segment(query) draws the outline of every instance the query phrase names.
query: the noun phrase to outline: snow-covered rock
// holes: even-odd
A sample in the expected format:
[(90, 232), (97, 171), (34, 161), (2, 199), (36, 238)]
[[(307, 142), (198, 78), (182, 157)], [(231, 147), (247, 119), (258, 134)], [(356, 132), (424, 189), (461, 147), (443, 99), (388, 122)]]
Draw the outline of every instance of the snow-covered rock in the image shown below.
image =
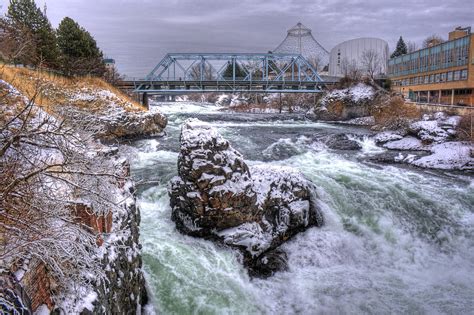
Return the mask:
[(320, 120), (330, 120), (334, 121), (343, 120), (348, 120), (361, 117), (366, 117), (370, 115), (369, 107), (377, 95), (374, 88), (361, 82), (348, 88), (332, 90), (323, 96), (318, 103), (308, 114), (309, 117)]
[(388, 142), (391, 141), (401, 140), (403, 138), (403, 134), (401, 132), (395, 131), (384, 131), (375, 135), (374, 139), (377, 144), (383, 144)]
[(124, 111), (114, 116), (99, 116), (99, 120), (104, 126), (104, 131), (98, 134), (98, 136), (104, 139), (111, 140), (119, 138), (132, 138), (142, 136), (150, 136), (159, 134), (163, 131), (167, 124), (167, 118), (159, 112), (136, 112), (136, 113)]
[(332, 135), (329, 135), (325, 141), (326, 146), (331, 149), (338, 150), (358, 150), (362, 149), (362, 147), (359, 142), (355, 140), (355, 136), (351, 135), (343, 134), (336, 134)]
[(474, 148), (472, 143), (455, 141), (450, 141), (457, 135), (455, 130), (459, 124), (461, 119), (459, 116), (450, 116), (445, 113), (439, 112), (432, 114), (425, 114), (420, 121), (413, 122), (409, 125), (407, 130), (389, 131), (381, 132), (374, 137), (375, 142), (390, 150), (411, 151), (423, 151), (431, 153), (421, 157), (417, 154), (410, 153), (406, 155), (401, 153), (394, 157), (387, 156), (383, 157), (379, 157), (379, 160), (410, 164), (416, 166), (424, 168), (451, 170), (463, 170), (472, 171), (474, 168), (474, 160), (471, 156), (471, 153)]
[(424, 115), (421, 121), (418, 121), (410, 124), (408, 128), (408, 132), (422, 140), (425, 144), (434, 143), (440, 143), (445, 142), (453, 138), (456, 134), (455, 130), (459, 123), (461, 118), (458, 116), (448, 116), (444, 113), (439, 112), (432, 115)]
[(406, 150), (417, 151), (415, 150), (422, 151), (429, 151), (430, 147), (423, 144), (421, 140), (417, 138), (409, 136), (408, 136), (399, 140), (391, 141), (384, 144), (383, 147), (393, 150)]
[(474, 158), (471, 157), (471, 152), (474, 148), (473, 143), (461, 142), (445, 142), (447, 143), (436, 144), (431, 147), (431, 155), (420, 158), (411, 162), (413, 165), (425, 168), (456, 170), (474, 170)]
[(345, 89), (337, 89), (332, 91), (328, 93), (319, 101), (322, 106), (327, 106), (331, 102), (335, 100), (345, 100), (357, 104), (366, 101), (370, 100), (374, 97), (375, 93), (374, 88), (365, 84), (360, 83)]
[[(241, 154), (237, 151), (210, 125), (195, 119), (189, 119), (183, 125), (180, 139), (181, 149), (178, 161), (178, 176), (171, 180), (169, 188), (170, 202), (172, 209), (172, 218), (181, 232), (191, 235), (216, 239), (232, 247), (240, 249), (244, 255), (244, 262), (252, 275), (268, 276), (285, 266), (279, 264), (266, 264), (263, 259), (267, 253), (298, 232), (309, 227), (322, 224), (322, 218), (317, 206), (314, 186), (299, 172), (289, 167), (259, 166), (248, 167)], [(275, 261), (285, 261), (275, 258), (275, 251), (271, 254)]]
[(230, 105), (232, 98), (232, 97), (226, 94), (221, 94), (223, 95), (220, 95), (215, 103), (216, 105), (221, 106), (226, 106)]
[(265, 148), (262, 152), (263, 159), (266, 161), (275, 160), (281, 160), (286, 159), (292, 156), (303, 153), (306, 151), (303, 141), (294, 142), (289, 138), (283, 138)]

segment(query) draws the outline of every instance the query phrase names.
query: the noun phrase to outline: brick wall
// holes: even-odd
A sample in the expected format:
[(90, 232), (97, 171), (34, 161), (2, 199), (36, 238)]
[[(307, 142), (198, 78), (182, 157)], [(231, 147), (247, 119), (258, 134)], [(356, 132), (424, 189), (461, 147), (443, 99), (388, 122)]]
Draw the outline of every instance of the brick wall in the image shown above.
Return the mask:
[(20, 283), (26, 292), (31, 301), (31, 308), (34, 312), (40, 305), (45, 304), (47, 305), (49, 309), (53, 309), (54, 304), (51, 298), (51, 281), (48, 275), (47, 270), (45, 266), (41, 261), (37, 260), (32, 260), (29, 265), (28, 268), (20, 282)]
[(110, 211), (106, 214), (98, 215), (94, 213), (90, 207), (81, 203), (77, 203), (73, 205), (72, 204), (71, 209), (76, 222), (85, 226), (88, 227), (91, 232), (97, 234), (97, 245), (100, 246), (103, 244), (103, 240), (100, 234), (105, 233), (110, 233), (112, 228), (112, 212)]

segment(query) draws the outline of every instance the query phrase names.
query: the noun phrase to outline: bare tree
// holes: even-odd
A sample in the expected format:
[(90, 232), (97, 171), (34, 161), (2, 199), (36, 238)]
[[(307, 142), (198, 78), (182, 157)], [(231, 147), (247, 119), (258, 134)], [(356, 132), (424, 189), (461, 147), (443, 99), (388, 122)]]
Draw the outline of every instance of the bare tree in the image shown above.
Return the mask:
[(343, 73), (344, 77), (348, 78), (355, 82), (360, 81), (362, 78), (362, 72), (357, 64), (357, 63), (353, 58), (350, 62), (347, 58), (343, 58), (340, 65), (342, 73)]
[(408, 53), (411, 53), (417, 51), (419, 49), (417, 43), (412, 41), (408, 41), (407, 44), (407, 49)]
[(196, 80), (197, 81), (201, 80), (201, 69), (202, 67), (202, 79), (205, 80), (209, 80), (207, 81), (213, 80), (214, 76), (214, 71), (212, 67), (208, 63), (204, 63), (201, 67), (201, 63), (198, 63), (191, 67), (189, 75), (192, 80)]
[(375, 50), (370, 49), (363, 52), (361, 58), (362, 67), (363, 67), (368, 77), (373, 81), (375, 80), (376, 75), (380, 74), (382, 70), (382, 64), (381, 59), (379, 55)]
[(118, 83), (124, 79), (124, 77), (118, 72), (116, 67), (114, 66), (109, 66), (111, 67), (106, 67), (106, 70), (103, 76), (105, 81), (113, 85), (117, 85)]
[(91, 150), (94, 134), (84, 130), (92, 130), (97, 127), (87, 126), (96, 122), (73, 119), (54, 117), (35, 105), (35, 101), (42, 89), (42, 82), (38, 79), (34, 95), (28, 100), (11, 86), (0, 80), (0, 229), (2, 244), (0, 255), (0, 263), (5, 266), (17, 265), (34, 258), (42, 261), (60, 286), (72, 283), (79, 285), (88, 285), (90, 278), (83, 276), (87, 273), (99, 282), (104, 276), (98, 256), (95, 255), (97, 236), (78, 222), (73, 208), (78, 202), (87, 204), (93, 214), (99, 216), (119, 207), (122, 201), (117, 199), (117, 181), (123, 180), (122, 176), (114, 172), (116, 166), (111, 159)]
[(440, 36), (436, 34), (432, 34), (423, 41), (422, 47), (425, 48), (432, 47), (432, 46), (440, 44), (444, 42), (444, 39)]
[(246, 68), (248, 72), (252, 74), (251, 75), (252, 80), (262, 80), (263, 76), (263, 74), (261, 70), (261, 62), (257, 61), (250, 60), (243, 64), (241, 65)]
[(308, 57), (307, 60), (313, 67), (315, 69), (318, 71), (322, 70), (322, 69), (324, 66), (321, 61), (321, 58), (318, 56), (314, 56), (312, 57)]

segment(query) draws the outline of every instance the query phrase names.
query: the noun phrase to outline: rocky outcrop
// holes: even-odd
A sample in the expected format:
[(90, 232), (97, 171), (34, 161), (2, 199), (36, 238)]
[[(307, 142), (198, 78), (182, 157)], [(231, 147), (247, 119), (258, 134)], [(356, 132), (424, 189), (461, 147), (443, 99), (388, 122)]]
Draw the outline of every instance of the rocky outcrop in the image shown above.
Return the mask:
[[(135, 202), (135, 187), (131, 181), (127, 181), (121, 184), (123, 195), (127, 200), (123, 207), (122, 211), (115, 211), (113, 217), (113, 231), (105, 238), (103, 247), (104, 253), (101, 263), (105, 272), (106, 284), (95, 286), (97, 296), (93, 304), (92, 314), (127, 314), (134, 313), (142, 308), (148, 301), (142, 267), (142, 257), (140, 253), (141, 247), (139, 240), (140, 211)], [(129, 165), (124, 160), (122, 176), (126, 178), (129, 176)], [(88, 310), (84, 310), (82, 314), (89, 314)]]
[(308, 117), (316, 120), (337, 121), (341, 121), (370, 116), (370, 108), (377, 94), (374, 88), (365, 84), (360, 83), (345, 89), (338, 89), (330, 91), (321, 98), (316, 106), (308, 112)]
[[(140, 253), (139, 234), (140, 215), (139, 210), (135, 203), (134, 186), (131, 181), (127, 180), (119, 183), (122, 199), (126, 200), (120, 208), (115, 210), (105, 217), (93, 217), (92, 211), (86, 211), (87, 206), (78, 204), (73, 209), (80, 224), (86, 229), (97, 236), (97, 248), (90, 248), (90, 253), (104, 272), (103, 280), (90, 279), (90, 287), (67, 287), (58, 292), (53, 279), (45, 265), (38, 259), (33, 259), (24, 262), (23, 266), (17, 267), (14, 273), (0, 273), (0, 312), (26, 314), (53, 312), (64, 314), (134, 314), (140, 311), (148, 301), (142, 267), (142, 258)], [(117, 172), (122, 178), (129, 178), (129, 165), (124, 161), (121, 165), (116, 165), (123, 171)], [(108, 220), (110, 216), (112, 223)]]
[(410, 152), (386, 153), (380, 156), (373, 159), (384, 162), (404, 163), (424, 168), (450, 170), (459, 170), (471, 172), (474, 170), (474, 160), (470, 153), (473, 148), (472, 143), (460, 141), (455, 141), (456, 129), (461, 119), (459, 116), (449, 116), (444, 113), (439, 112), (431, 115), (424, 115), (422, 120), (411, 122), (406, 128), (392, 131), (385, 131), (377, 134), (374, 138), (375, 142), (387, 149), (401, 151), (409, 151)]
[(167, 117), (158, 112), (129, 112), (123, 111), (116, 115), (110, 117), (104, 116), (99, 116), (99, 122), (105, 127), (98, 133), (98, 137), (106, 140), (123, 139), (133, 138), (147, 136), (157, 135), (163, 131), (167, 124)]
[(228, 141), (221, 137), (213, 127), (198, 120), (192, 119), (185, 122), (182, 128), (180, 141), (181, 149), (178, 161), (178, 176), (171, 180), (169, 188), (170, 201), (172, 209), (172, 218), (179, 230), (186, 234), (213, 239), (240, 250), (243, 254), (245, 263), (251, 275), (268, 276), (285, 268), (285, 255), (280, 251), (276, 250), (279, 245), (297, 233), (311, 226), (318, 226), (322, 224), (322, 217), (317, 206), (315, 190), (312, 184), (298, 171), (286, 167), (248, 166), (239, 152), (232, 148)]
[(336, 135), (332, 135), (328, 136), (325, 142), (326, 146), (331, 149), (338, 150), (360, 150), (362, 147), (359, 142), (358, 142), (346, 134), (334, 134)]

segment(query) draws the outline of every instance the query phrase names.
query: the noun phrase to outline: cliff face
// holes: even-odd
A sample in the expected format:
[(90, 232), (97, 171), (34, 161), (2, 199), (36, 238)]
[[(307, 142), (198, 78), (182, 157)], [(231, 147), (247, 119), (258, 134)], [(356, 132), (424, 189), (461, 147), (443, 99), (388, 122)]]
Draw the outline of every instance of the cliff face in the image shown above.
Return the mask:
[[(68, 292), (57, 292), (55, 284), (44, 264), (36, 258), (26, 262), (13, 273), (4, 272), (0, 276), (2, 287), (0, 291), (0, 309), (6, 313), (32, 314), (38, 311), (54, 311), (69, 314), (133, 314), (139, 312), (148, 301), (142, 269), (142, 258), (140, 253), (139, 234), (140, 212), (135, 203), (135, 186), (130, 180), (121, 183), (119, 188), (126, 201), (119, 211), (112, 212), (105, 219), (88, 214), (87, 206), (80, 204), (76, 206), (79, 223), (89, 228), (97, 237), (97, 248), (91, 250), (91, 255), (97, 256), (98, 263), (105, 273), (102, 281), (95, 281), (91, 278), (91, 286), (77, 291), (73, 288)], [(128, 176), (129, 169), (128, 164), (123, 163), (123, 176)]]
[[(124, 207), (124, 211), (114, 216), (114, 222), (115, 230), (109, 235), (104, 244), (105, 253), (102, 264), (106, 273), (106, 283), (95, 287), (98, 296), (93, 303), (93, 310), (83, 310), (81, 314), (131, 314), (139, 312), (143, 305), (147, 303), (147, 297), (145, 285), (145, 280), (141, 269), (142, 265), (142, 258), (140, 252), (139, 235), (140, 213), (139, 209), (136, 205), (134, 196), (135, 190), (133, 183), (129, 181), (125, 183), (122, 188), (126, 194), (130, 194), (131, 196)], [(126, 168), (127, 174), (129, 169), (127, 164)]]
[[(57, 93), (57, 100), (65, 102), (43, 108), (7, 82), (0, 80), (0, 125), (5, 126), (0, 133), (1, 152), (0, 163), (2, 206), (7, 210), (0, 212), (0, 218), (6, 229), (0, 229), (0, 238), (6, 259), (0, 261), (0, 313), (17, 313), (21, 314), (55, 312), (67, 314), (125, 314), (139, 312), (147, 300), (140, 252), (139, 235), (140, 213), (135, 201), (135, 187), (130, 178), (129, 166), (126, 160), (117, 155), (118, 150), (101, 144), (97, 139), (105, 139), (107, 135), (116, 138), (154, 134), (162, 131), (166, 124), (166, 117), (159, 113), (149, 113), (132, 107), (131, 103), (122, 103), (116, 94), (102, 90), (96, 90), (54, 87), (54, 82), (46, 81), (43, 94)], [(6, 219), (6, 213), (13, 219)]]

